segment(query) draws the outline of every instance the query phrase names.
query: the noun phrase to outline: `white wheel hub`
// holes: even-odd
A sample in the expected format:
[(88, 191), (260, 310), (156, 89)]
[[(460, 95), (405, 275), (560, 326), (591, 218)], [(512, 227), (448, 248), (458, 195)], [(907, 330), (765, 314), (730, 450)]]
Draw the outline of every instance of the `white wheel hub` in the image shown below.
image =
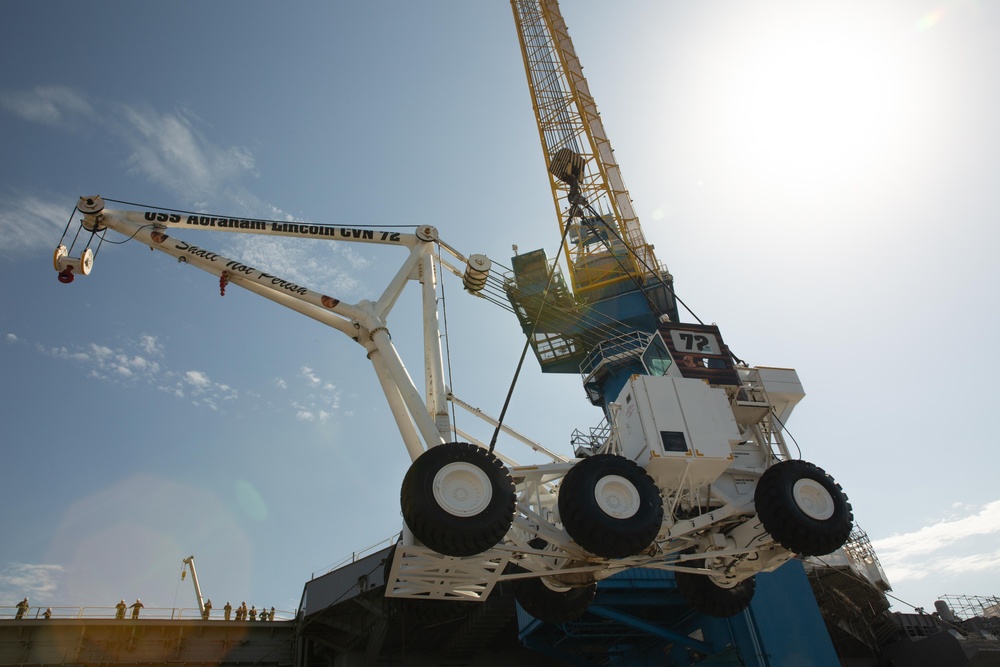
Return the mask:
[(595, 499), (600, 509), (609, 516), (618, 519), (626, 519), (632, 517), (638, 512), (640, 505), (640, 495), (635, 485), (625, 478), (617, 475), (609, 475), (600, 479), (595, 487)]
[(564, 593), (573, 589), (567, 586), (561, 585), (551, 581), (549, 577), (543, 577), (539, 579), (543, 585), (548, 589), (554, 592), (560, 593)]
[(474, 516), (488, 507), (492, 498), (492, 488), (489, 478), (484, 471), (474, 465), (466, 463), (452, 463), (442, 467), (435, 476), (433, 482), (433, 496), (438, 505), (451, 515), (462, 517)]
[(713, 572), (709, 577), (713, 584), (724, 589), (731, 589), (736, 587), (741, 582), (731, 578), (727, 578), (726, 575), (727, 564), (725, 559), (721, 558), (715, 558), (711, 559), (706, 559), (706, 567)]
[(792, 491), (793, 499), (800, 510), (812, 519), (819, 520), (826, 520), (833, 516), (835, 509), (834, 499), (827, 489), (821, 484), (813, 479), (803, 478), (794, 483)]

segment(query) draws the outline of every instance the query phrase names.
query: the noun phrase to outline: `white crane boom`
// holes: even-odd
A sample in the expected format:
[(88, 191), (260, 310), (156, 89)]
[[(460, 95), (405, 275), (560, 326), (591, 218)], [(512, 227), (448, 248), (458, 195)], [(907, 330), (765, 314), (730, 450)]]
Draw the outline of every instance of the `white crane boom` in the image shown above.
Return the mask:
[[(203, 598), (194, 563), (194, 556), (192, 555), (183, 559), (182, 563), (187, 566), (190, 570), (194, 587), (199, 610), (201, 617), (205, 618), (205, 606)], [(182, 569), (182, 580), (184, 579), (187, 572), (186, 570)]]

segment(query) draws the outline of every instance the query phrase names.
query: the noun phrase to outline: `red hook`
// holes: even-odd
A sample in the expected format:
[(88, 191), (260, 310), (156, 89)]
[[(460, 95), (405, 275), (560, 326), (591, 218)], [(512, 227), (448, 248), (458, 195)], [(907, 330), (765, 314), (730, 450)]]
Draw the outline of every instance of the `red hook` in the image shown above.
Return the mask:
[(220, 296), (225, 296), (225, 291), (226, 287), (229, 282), (229, 273), (224, 271), (220, 276), (220, 282), (219, 280), (220, 288)]
[(67, 267), (58, 273), (58, 279), (60, 283), (67, 284), (73, 282), (75, 278), (72, 267)]

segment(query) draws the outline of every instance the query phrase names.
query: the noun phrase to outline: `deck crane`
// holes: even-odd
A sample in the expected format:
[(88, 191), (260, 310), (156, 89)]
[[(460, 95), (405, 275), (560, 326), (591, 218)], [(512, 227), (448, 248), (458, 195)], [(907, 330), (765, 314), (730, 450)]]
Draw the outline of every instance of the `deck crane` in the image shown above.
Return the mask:
[[(851, 507), (841, 489), (821, 468), (791, 458), (781, 428), (804, 393), (794, 370), (735, 364), (716, 326), (678, 323), (670, 278), (642, 234), (554, 1), (515, 0), (514, 6), (572, 279), (572, 292), (542, 250), (517, 256), (503, 283), (544, 371), (582, 372), (589, 399), (604, 410), (606, 423), (569, 458), (462, 401), (446, 384), (436, 290), (438, 281), (453, 273), (473, 295), (495, 278), (489, 257), (462, 253), (443, 240), (434, 226), (416, 225), (413, 231), (218, 216), (151, 207), (115, 211), (99, 196), (81, 196), (52, 259), (62, 284), (91, 273), (104, 238), (112, 231), (216, 277), (220, 293), (232, 284), (337, 330), (362, 348), (372, 366), (411, 463), (399, 489), (404, 528), (385, 572), (387, 598), (483, 602), (500, 581), (510, 581), (520, 604), (539, 620), (564, 621), (581, 616), (594, 596), (597, 582), (635, 567), (674, 571), (679, 591), (698, 610), (720, 618), (738, 613), (750, 603), (756, 573), (776, 570), (796, 554), (820, 555), (841, 547), (852, 529)], [(380, 262), (387, 283), (379, 296), (352, 304), (173, 235), (203, 231), (393, 246), (406, 254), (396, 270)], [(417, 283), (422, 320), (424, 392), (417, 388), (389, 334), (391, 313), (409, 283)], [(490, 443), (451, 422), (447, 404), (464, 409), (505, 437)], [(520, 465), (508, 448), (523, 444), (548, 461)], [(411, 332), (400, 326), (397, 339)]]
[[(507, 282), (507, 291), (542, 368), (546, 372), (578, 372), (581, 362), (600, 341), (635, 330), (653, 330), (659, 320), (678, 321), (671, 274), (657, 259), (642, 230), (579, 61), (556, 2), (547, 0), (511, 0), (532, 104), (541, 143), (570, 278), (571, 291), (567, 290), (557, 262), (550, 264), (543, 249), (513, 257), (514, 279)], [(545, 305), (539, 286), (548, 283), (549, 266), (555, 270)]]
[[(707, 576), (691, 577), (691, 570), (675, 569), (678, 589), (695, 609), (714, 616), (728, 616), (746, 607), (755, 586), (750, 570), (771, 571), (783, 564), (790, 552), (817, 555), (838, 549), (847, 538), (852, 522), (851, 508), (841, 490), (821, 468), (791, 458), (782, 433), (785, 421), (804, 394), (794, 369), (750, 368), (728, 350), (716, 325), (680, 323), (672, 277), (644, 236), (557, 0), (510, 0), (561, 237), (571, 290), (560, 275), (560, 261), (549, 261), (543, 249), (515, 256), (503, 286), (543, 372), (580, 372), (590, 401), (605, 410), (606, 428), (592, 429), (590, 437), (576, 438), (577, 455), (585, 457), (562, 483), (561, 498), (581, 468), (589, 465), (591, 482), (583, 491), (595, 492), (599, 507), (628, 496), (643, 499), (644, 478), (629, 478), (626, 491), (614, 488), (613, 455), (638, 462), (654, 479), (663, 501), (663, 526), (652, 544), (685, 525), (721, 519), (737, 503), (754, 516), (750, 522), (737, 520), (702, 543), (703, 560), (689, 562)], [(785, 554), (723, 556), (729, 548), (762, 541), (773, 541)], [(698, 413), (714, 404), (729, 426), (721, 431), (698, 433)], [(563, 525), (574, 537), (588, 529), (569, 512), (560, 499)], [(637, 533), (607, 531), (604, 541), (635, 537)], [(595, 553), (605, 548), (589, 537), (576, 540)], [(812, 535), (801, 543), (791, 534)]]
[[(181, 560), (183, 565), (190, 569), (192, 581), (195, 591), (196, 598), (199, 610), (199, 614), (202, 618), (207, 620), (205, 603), (202, 594), (194, 563), (194, 556), (192, 555)], [(186, 577), (187, 570), (182, 567), (181, 576), (182, 580)]]

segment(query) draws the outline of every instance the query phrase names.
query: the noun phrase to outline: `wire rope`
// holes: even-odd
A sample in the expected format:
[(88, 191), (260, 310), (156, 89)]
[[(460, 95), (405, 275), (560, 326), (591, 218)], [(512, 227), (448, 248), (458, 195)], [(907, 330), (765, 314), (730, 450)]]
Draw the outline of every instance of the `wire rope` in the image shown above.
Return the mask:
[[(562, 251), (561, 248), (548, 275), (548, 280), (542, 294), (542, 299), (535, 317), (531, 332), (527, 337), (524, 345), (501, 411), (497, 419), (497, 424), (489, 445), (489, 453), (493, 453), (506, 413), (528, 349), (533, 338), (553, 280)], [(560, 247), (564, 246), (565, 237), (569, 230), (567, 225)]]
[[(452, 369), (450, 347), (450, 339), (447, 314), (447, 304), (445, 292), (445, 280), (439, 280), (440, 287), (443, 325), (444, 325), (444, 331), (443, 335), (445, 347), (446, 366), (448, 381), (446, 392), (450, 393), (453, 383)], [(457, 429), (457, 419), (455, 406), (453, 402), (449, 401), (451, 412), (451, 425), (453, 429)], [(441, 246), (437, 245), (438, 261), (438, 266), (441, 266)]]
[[(203, 212), (191, 211), (175, 208), (158, 206), (108, 198), (104, 197), (104, 201), (127, 205), (137, 207), (192, 215), (216, 217), (237, 218), (241, 218), (246, 216), (236, 216), (213, 214)], [(279, 220), (260, 218), (252, 218), (263, 222), (267, 222), (281, 224), (306, 224), (315, 225), (323, 227), (341, 227), (344, 225), (333, 225), (326, 223), (313, 223), (305, 221), (299, 221)], [(357, 224), (350, 227), (379, 229), (386, 228), (412, 228), (414, 229), (420, 225), (413, 224), (403, 225), (365, 225)]]
[[(629, 243), (622, 238), (618, 231), (609, 225), (605, 224), (607, 228), (615, 237), (642, 266), (648, 273), (656, 276), (661, 285), (669, 292), (678, 303), (680, 303), (699, 324), (705, 324), (692, 309), (683, 301), (679, 298), (671, 287), (660, 277), (658, 272), (651, 267), (646, 262)], [(585, 205), (592, 214), (603, 219), (603, 218), (589, 203)], [(645, 296), (645, 291), (643, 287), (635, 276), (631, 276), (633, 280)], [(610, 247), (605, 240), (605, 245), (611, 253)]]
[(75, 205), (68, 219), (62, 235), (60, 238), (59, 245), (62, 245), (63, 240), (64, 241), (74, 217), (78, 209)]
[[(861, 582), (866, 585), (874, 589), (879, 593), (914, 610), (918, 614), (922, 616), (930, 616), (924, 609), (904, 600), (881, 589), (865, 577), (861, 577)], [(963, 634), (966, 634), (961, 625), (944, 620), (939, 615), (934, 617), (944, 625), (949, 627)], [(989, 639), (985, 637), (976, 637), (991, 646), (1000, 648), (1000, 643)], [(826, 567), (833, 569), (835, 567), (821, 558), (823, 557), (815, 556), (812, 558)]]

